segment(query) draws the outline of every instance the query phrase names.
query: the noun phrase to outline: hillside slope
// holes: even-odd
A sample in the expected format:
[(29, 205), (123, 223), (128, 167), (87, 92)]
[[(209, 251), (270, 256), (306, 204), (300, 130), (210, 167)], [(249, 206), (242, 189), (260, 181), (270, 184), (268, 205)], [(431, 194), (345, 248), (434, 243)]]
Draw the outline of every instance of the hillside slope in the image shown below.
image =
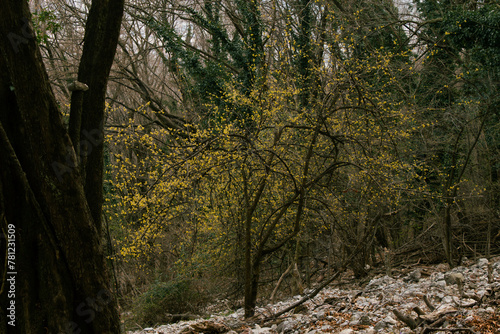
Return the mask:
[(296, 296), (288, 300), (271, 305), (262, 306), (257, 309), (255, 319), (244, 321), (242, 308), (231, 314), (216, 314), (207, 319), (190, 320), (129, 333), (134, 334), (219, 333), (272, 334), (280, 333), (291, 334), (307, 333), (311, 334), (330, 333), (449, 333), (453, 332), (470, 333), (500, 333), (500, 257), (489, 260), (480, 259), (472, 265), (457, 267), (449, 271), (445, 265), (414, 267), (403, 271), (400, 275), (393, 277), (379, 275), (374, 277), (362, 287), (342, 288), (326, 287), (318, 295), (298, 306), (292, 311), (274, 320), (273, 315), (299, 300), (304, 296)]

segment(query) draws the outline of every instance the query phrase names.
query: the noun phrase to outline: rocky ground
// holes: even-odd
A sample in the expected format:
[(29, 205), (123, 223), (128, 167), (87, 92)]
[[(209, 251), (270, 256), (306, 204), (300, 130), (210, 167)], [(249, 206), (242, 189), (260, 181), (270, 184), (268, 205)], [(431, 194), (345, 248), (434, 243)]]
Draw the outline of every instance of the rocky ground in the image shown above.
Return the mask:
[(148, 328), (127, 334), (195, 334), (199, 333), (260, 334), (339, 333), (343, 334), (356, 333), (500, 333), (500, 257), (489, 260), (480, 259), (474, 263), (449, 270), (446, 265), (426, 266), (413, 266), (392, 275), (392, 277), (380, 275), (374, 277), (367, 283), (348, 287), (334, 283), (324, 289), (316, 296), (277, 318), (272, 318), (274, 314), (300, 300), (304, 296), (297, 296), (282, 302), (257, 308), (255, 318), (244, 321), (242, 308), (231, 314), (224, 313), (214, 314), (209, 318), (185, 321), (153, 328)]

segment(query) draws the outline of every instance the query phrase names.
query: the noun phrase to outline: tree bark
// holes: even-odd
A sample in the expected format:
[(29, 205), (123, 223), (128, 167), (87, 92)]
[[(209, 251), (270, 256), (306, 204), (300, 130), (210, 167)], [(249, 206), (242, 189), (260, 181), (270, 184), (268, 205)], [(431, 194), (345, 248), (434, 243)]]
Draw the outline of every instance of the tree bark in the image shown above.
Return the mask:
[[(2, 261), (0, 288), (0, 333), (121, 333), (116, 301), (110, 291), (110, 280), (105, 261), (99, 230), (95, 224), (86, 196), (73, 145), (62, 121), (33, 31), (29, 9), (27, 1), (5, 0), (0, 2), (0, 222), (2, 237), (0, 241), (0, 254)], [(7, 308), (14, 305), (14, 310)]]
[(88, 91), (83, 92), (83, 96), (80, 101), (77, 96), (82, 92), (74, 91), (71, 99), (82, 103), (71, 109), (70, 122), (73, 118), (75, 123), (80, 125), (79, 133), (75, 133), (75, 137), (79, 135), (80, 139), (79, 145), (81, 162), (80, 167), (83, 178), (86, 197), (98, 232), (102, 231), (101, 215), (103, 199), (103, 133), (105, 117), (105, 105), (106, 89), (110, 71), (118, 43), (121, 21), (123, 14), (124, 0), (106, 0), (104, 1), (93, 1), (87, 20), (84, 38), (84, 45), (78, 73), (78, 80), (89, 87)]

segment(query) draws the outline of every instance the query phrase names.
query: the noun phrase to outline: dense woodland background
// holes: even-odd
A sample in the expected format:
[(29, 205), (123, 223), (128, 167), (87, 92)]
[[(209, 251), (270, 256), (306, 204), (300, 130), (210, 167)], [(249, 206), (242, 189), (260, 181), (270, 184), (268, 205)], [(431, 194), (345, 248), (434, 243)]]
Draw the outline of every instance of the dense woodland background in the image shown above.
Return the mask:
[[(339, 0), (185, 0), (142, 1), (128, 0), (125, 7), (118, 47), (109, 79), (105, 112), (103, 238), (114, 288), (122, 310), (133, 312), (131, 323), (150, 325), (169, 320), (168, 314), (199, 313), (210, 302), (226, 298), (229, 307), (245, 306), (245, 316), (252, 317), (257, 300), (296, 294), (341, 270), (350, 269), (358, 279), (374, 270), (406, 264), (447, 262), (454, 267), (465, 257), (500, 255), (500, 6), (497, 1), (445, 0), (402, 1), (380, 0), (347, 1)], [(78, 72), (89, 1), (56, 0), (34, 2), (31, 7), (38, 41), (63, 121), (68, 125), (72, 95), (68, 85)]]

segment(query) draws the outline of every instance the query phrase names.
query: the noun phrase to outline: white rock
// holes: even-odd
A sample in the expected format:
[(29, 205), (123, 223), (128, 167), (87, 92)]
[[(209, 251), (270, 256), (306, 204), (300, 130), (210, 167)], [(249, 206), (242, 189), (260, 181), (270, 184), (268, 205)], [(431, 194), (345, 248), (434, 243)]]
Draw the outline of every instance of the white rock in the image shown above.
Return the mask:
[(406, 281), (407, 280), (411, 282), (419, 282), (421, 278), (421, 273), (420, 269), (417, 269), (413, 271), (406, 277)]
[(396, 320), (389, 315), (388, 316), (384, 318), (384, 321), (389, 324), (394, 325), (395, 325), (397, 324), (397, 320)]
[(252, 330), (252, 334), (271, 334), (272, 332), (272, 328), (266, 327), (262, 328), (258, 325), (255, 325), (256, 328)]
[(431, 287), (439, 288), (440, 289), (444, 289), (446, 286), (446, 282), (443, 280), (438, 280), (440, 281), (436, 281), (432, 282)]
[(444, 277), (446, 283), (449, 285), (458, 284), (463, 284), (463, 283), (465, 279), (463, 274), (461, 273), (454, 273), (456, 272), (448, 274)]
[(383, 320), (379, 321), (375, 326), (374, 329), (377, 331), (379, 331), (387, 327), (388, 327), (388, 323)]
[(350, 334), (354, 333), (354, 330), (349, 328), (349, 329), (342, 330), (339, 334)]
[(484, 267), (488, 265), (489, 261), (489, 260), (485, 258), (482, 258), (478, 260), (477, 265), (479, 267)]
[(277, 331), (280, 333), (287, 333), (291, 332), (298, 323), (298, 321), (291, 319), (293, 320), (286, 320), (279, 324), (277, 328)]

